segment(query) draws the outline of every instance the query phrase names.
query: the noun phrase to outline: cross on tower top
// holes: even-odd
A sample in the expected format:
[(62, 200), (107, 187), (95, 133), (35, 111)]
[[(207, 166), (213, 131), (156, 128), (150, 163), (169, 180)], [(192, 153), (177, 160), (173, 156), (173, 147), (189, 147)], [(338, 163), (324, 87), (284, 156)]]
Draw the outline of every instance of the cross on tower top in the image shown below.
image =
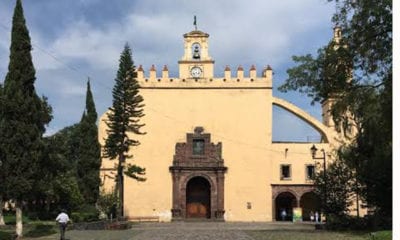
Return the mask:
[(195, 30), (197, 30), (197, 22), (196, 15), (194, 15), (194, 20), (193, 25), (195, 26)]

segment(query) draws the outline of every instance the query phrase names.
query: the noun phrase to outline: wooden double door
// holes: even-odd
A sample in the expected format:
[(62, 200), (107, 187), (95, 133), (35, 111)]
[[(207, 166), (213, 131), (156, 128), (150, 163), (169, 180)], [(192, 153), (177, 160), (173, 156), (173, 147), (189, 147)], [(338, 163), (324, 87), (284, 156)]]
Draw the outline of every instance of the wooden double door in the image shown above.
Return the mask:
[(194, 177), (187, 183), (186, 192), (186, 218), (210, 218), (210, 183), (205, 178), (201, 177)]

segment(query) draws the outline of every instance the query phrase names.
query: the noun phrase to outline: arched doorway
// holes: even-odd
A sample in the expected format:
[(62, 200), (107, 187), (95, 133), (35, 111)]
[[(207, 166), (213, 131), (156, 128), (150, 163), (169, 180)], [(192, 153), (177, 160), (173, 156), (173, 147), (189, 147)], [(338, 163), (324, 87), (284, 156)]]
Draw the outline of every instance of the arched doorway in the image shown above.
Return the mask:
[(206, 178), (200, 177), (194, 177), (188, 181), (186, 189), (186, 218), (210, 218), (210, 208), (211, 210), (210, 201), (210, 184)]
[[(293, 208), (297, 206), (297, 202), (296, 198), (292, 193), (288, 192), (282, 192), (276, 197), (275, 202), (275, 219), (278, 221), (292, 221), (293, 215)], [(282, 216), (282, 212), (286, 212), (285, 213), (286, 216)]]
[(321, 203), (320, 200), (317, 195), (313, 192), (307, 192), (302, 195), (300, 199), (300, 206), (302, 209), (302, 217), (303, 221), (311, 221), (311, 217), (310, 219), (311, 213), (313, 216), (317, 210), (320, 214)]

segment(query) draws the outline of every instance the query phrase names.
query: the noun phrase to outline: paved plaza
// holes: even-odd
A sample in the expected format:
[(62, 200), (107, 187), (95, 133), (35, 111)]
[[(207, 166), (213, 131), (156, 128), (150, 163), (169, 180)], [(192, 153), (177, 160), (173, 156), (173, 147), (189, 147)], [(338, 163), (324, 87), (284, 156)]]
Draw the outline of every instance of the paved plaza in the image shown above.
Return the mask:
[[(314, 230), (314, 224), (304, 223), (277, 223), (273, 222), (265, 223), (235, 223), (213, 222), (174, 222), (172, 223), (142, 223), (134, 224), (132, 229), (126, 230), (100, 231), (81, 231), (75, 230), (67, 231), (66, 236), (68, 240), (128, 240), (132, 239), (145, 240), (216, 240), (253, 240), (253, 238), (246, 234), (246, 231), (259, 230)], [(59, 239), (59, 234), (49, 236), (40, 238), (33, 238), (37, 240), (42, 240)]]

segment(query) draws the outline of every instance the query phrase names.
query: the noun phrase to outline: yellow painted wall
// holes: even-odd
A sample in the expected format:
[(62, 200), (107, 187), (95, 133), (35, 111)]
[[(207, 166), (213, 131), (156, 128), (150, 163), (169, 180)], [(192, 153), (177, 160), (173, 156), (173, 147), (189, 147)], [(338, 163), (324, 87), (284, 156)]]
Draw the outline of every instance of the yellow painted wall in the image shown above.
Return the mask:
[[(142, 88), (140, 92), (144, 99), (146, 116), (141, 121), (147, 125), (142, 129), (148, 133), (142, 136), (132, 136), (141, 142), (140, 146), (132, 150), (134, 157), (132, 162), (147, 168), (147, 181), (139, 183), (131, 179), (125, 178), (125, 215), (130, 216), (158, 216), (164, 221), (169, 221), (171, 216), (172, 200), (172, 179), (169, 168), (172, 164), (176, 142), (186, 142), (186, 133), (191, 133), (196, 126), (203, 126), (206, 133), (211, 133), (212, 143), (222, 142), (222, 156), (228, 169), (225, 178), (225, 221), (272, 221), (272, 197), (271, 184), (295, 184), (308, 183), (305, 179), (305, 164), (313, 163), (310, 153), (311, 144), (272, 144), (272, 80), (265, 78), (259, 78), (252, 82), (248, 80), (223, 82), (222, 79), (196, 81), (192, 80), (183, 82), (175, 78), (173, 82), (167, 81), (161, 82), (140, 80)], [(292, 181), (280, 181), (280, 166), (283, 162), (292, 164)], [(105, 123), (100, 120), (100, 139), (104, 138)], [(103, 160), (103, 167), (113, 167), (111, 161)], [(114, 185), (113, 181), (109, 179), (106, 185)], [(251, 203), (252, 209), (247, 209), (247, 202)]]
[[(140, 92), (144, 99), (144, 116), (140, 122), (147, 124), (142, 129), (147, 135), (131, 136), (141, 142), (140, 146), (132, 148), (133, 158), (126, 161), (145, 167), (147, 182), (137, 182), (125, 176), (125, 217), (144, 216), (159, 216), (161, 221), (170, 221), (172, 204), (172, 176), (169, 170), (175, 153), (175, 143), (186, 142), (186, 133), (193, 133), (195, 127), (200, 126), (204, 128), (204, 133), (210, 133), (212, 143), (222, 142), (222, 157), (228, 170), (225, 175), (225, 221), (273, 221), (273, 200), (271, 184), (313, 184), (306, 179), (306, 165), (315, 163), (310, 154), (311, 143), (272, 143), (272, 105), (276, 104), (303, 118), (307, 122), (315, 125), (330, 143), (316, 144), (317, 148), (326, 150), (328, 162), (330, 161), (331, 151), (338, 143), (336, 134), (332, 129), (325, 126), (303, 111), (284, 101), (273, 97), (272, 88), (272, 69), (264, 70), (258, 79), (254, 69), (249, 77), (241, 76), (226, 70), (224, 79), (213, 78), (213, 62), (208, 53), (207, 35), (201, 32), (195, 32), (191, 41), (190, 35), (185, 35), (184, 48), (184, 56), (179, 64), (180, 78), (169, 78), (167, 70), (163, 72), (164, 77), (156, 77), (154, 72), (147, 79), (142, 71), (138, 71), (138, 80), (141, 87)], [(202, 66), (206, 77), (197, 79), (190, 78), (190, 51), (193, 42), (199, 42), (206, 48), (202, 50), (202, 60), (195, 65)], [(116, 162), (103, 158), (101, 175), (106, 189), (110, 190), (115, 185), (114, 181)], [(280, 180), (280, 164), (291, 164), (292, 176), (290, 180)], [(103, 146), (106, 135), (105, 113), (99, 121), (99, 141)], [(252, 209), (247, 208), (249, 202)]]

